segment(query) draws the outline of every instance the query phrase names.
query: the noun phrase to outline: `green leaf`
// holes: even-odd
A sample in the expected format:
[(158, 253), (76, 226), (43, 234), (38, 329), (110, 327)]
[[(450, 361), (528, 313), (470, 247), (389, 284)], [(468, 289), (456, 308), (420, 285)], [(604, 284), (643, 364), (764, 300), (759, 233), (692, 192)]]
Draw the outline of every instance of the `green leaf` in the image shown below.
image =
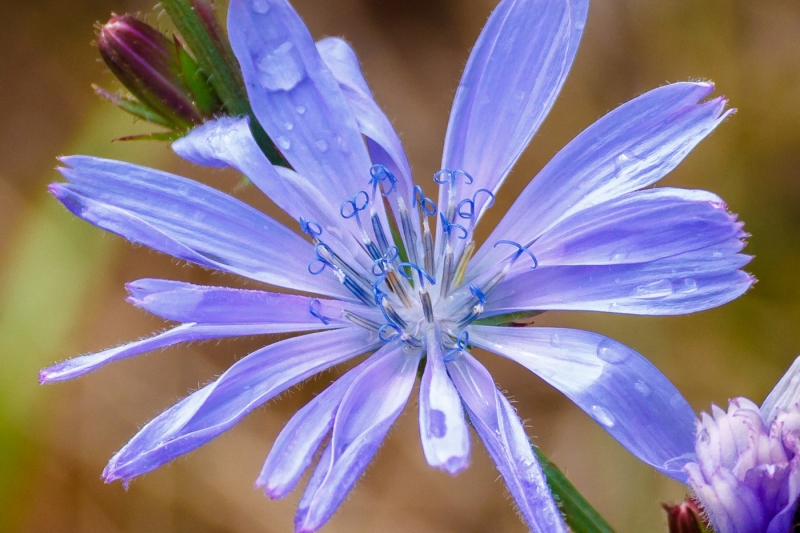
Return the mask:
[(566, 523), (574, 533), (614, 533), (612, 528), (580, 493), (561, 471), (537, 446), (532, 444), (533, 449), (537, 456), (546, 477), (549, 486), (564, 516)]
[(518, 312), (496, 315), (478, 319), (473, 322), (475, 325), (494, 326), (524, 326), (529, 325), (530, 320), (538, 315), (542, 314), (542, 311), (521, 311), (523, 312)]
[(258, 122), (251, 108), (240, 72), (239, 67), (208, 2), (204, 0), (163, 0), (162, 5), (197, 60), (201, 70), (208, 74), (209, 82), (221, 99), (230, 115), (249, 116), (252, 134), (267, 158), (274, 164), (291, 167)]
[(205, 115), (210, 116), (219, 111), (222, 105), (216, 93), (209, 83), (208, 77), (200, 68), (198, 64), (182, 46), (178, 46), (178, 52), (183, 78), (191, 91), (197, 106)]
[(174, 141), (186, 135), (188, 131), (170, 131), (168, 132), (158, 132), (146, 134), (139, 134), (126, 136), (114, 139), (114, 142), (133, 141)]
[(143, 120), (170, 128), (175, 127), (172, 123), (150, 107), (135, 98), (109, 92), (95, 84), (91, 85), (96, 94), (123, 110)]

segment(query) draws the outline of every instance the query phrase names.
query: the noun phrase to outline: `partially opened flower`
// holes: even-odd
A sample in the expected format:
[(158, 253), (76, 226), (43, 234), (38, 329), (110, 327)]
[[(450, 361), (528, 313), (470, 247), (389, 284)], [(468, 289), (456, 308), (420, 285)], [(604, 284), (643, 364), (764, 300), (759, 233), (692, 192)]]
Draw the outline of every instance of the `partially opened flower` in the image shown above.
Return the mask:
[(770, 394), (760, 408), (750, 400), (740, 397), (730, 401), (727, 412), (712, 404), (712, 415), (702, 413), (702, 420), (697, 422), (696, 462), (687, 463), (686, 468), (690, 475), (689, 483), (716, 533), (788, 533), (792, 531), (800, 489), (800, 358), (798, 358)]
[[(714, 89), (709, 83), (679, 83), (655, 89), (607, 114), (566, 146), (525, 189), (485, 244), (476, 246), (473, 229), (554, 102), (573, 61), (589, 7), (586, 0), (503, 0), (492, 14), (471, 55), (456, 96), (447, 133), (437, 203), (415, 185), (398, 136), (373, 99), (352, 49), (340, 38), (316, 42), (286, 0), (231, 1), (228, 28), (255, 114), (294, 170), (271, 166), (255, 144), (245, 119), (224, 118), (200, 127), (173, 145), (177, 154), (200, 165), (235, 167), (297, 221), (305, 238), (234, 198), (191, 180), (130, 164), (81, 156), (63, 158), (66, 182), (51, 185), (52, 193), (77, 216), (105, 229), (187, 261), (302, 293), (293, 295), (146, 279), (129, 284), (131, 303), (181, 325), (154, 337), (62, 363), (42, 371), (41, 381), (52, 382), (78, 376), (108, 362), (185, 341), (280, 332), (314, 332), (271, 344), (236, 362), (226, 373), (153, 419), (108, 463), (104, 478), (127, 481), (197, 447), (231, 427), (254, 408), (306, 378), (353, 357), (373, 352), (296, 414), (277, 439), (257, 481), (272, 498), (287, 495), (323, 448), (296, 516), (297, 531), (314, 531), (327, 521), (359, 477), (407, 402), (423, 360), (418, 411), (422, 446), (428, 464), (454, 474), (468, 466), (469, 419), (494, 460), (531, 529), (543, 532), (566, 531), (516, 412), (470, 349), (478, 346), (521, 363), (564, 393), (637, 457), (670, 476), (685, 480), (683, 451), (693, 443), (693, 411), (667, 379), (638, 353), (602, 335), (568, 329), (506, 326), (547, 310), (579, 310), (652, 315), (689, 313), (717, 306), (743, 294), (753, 281), (744, 271), (743, 230), (718, 197), (706, 191), (648, 188), (670, 171), (727, 116), (723, 98), (701, 102)], [(671, 424), (654, 426), (657, 417)]]

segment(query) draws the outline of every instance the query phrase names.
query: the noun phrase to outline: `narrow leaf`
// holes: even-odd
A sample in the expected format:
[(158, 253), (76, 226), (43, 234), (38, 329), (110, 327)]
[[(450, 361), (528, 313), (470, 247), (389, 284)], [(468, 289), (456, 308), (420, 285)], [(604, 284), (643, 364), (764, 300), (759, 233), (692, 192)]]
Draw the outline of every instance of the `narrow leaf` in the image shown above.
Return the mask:
[(547, 478), (548, 484), (564, 516), (566, 523), (574, 533), (614, 533), (612, 528), (580, 493), (555, 464), (536, 446), (531, 445)]
[(166, 127), (171, 128), (174, 126), (169, 121), (147, 105), (134, 98), (112, 93), (92, 83), (92, 87), (96, 94), (120, 108), (136, 117)]

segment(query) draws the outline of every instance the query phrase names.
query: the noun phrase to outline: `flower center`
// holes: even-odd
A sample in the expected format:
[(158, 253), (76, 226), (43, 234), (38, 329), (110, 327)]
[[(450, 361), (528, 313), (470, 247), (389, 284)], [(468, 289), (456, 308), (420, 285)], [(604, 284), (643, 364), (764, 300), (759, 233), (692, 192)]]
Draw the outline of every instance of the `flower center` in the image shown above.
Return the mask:
[[(480, 195), (485, 195), (481, 210), (494, 204), (494, 194), (486, 189), (479, 189), (469, 198), (457, 199), (458, 181), (471, 186), (474, 178), (462, 170), (441, 170), (434, 175), (434, 181), (446, 189), (446, 205), (440, 210), (418, 185), (413, 188), (412, 206), (409, 210), (402, 196), (396, 193), (397, 179), (384, 165), (375, 165), (370, 169), (372, 194), (363, 189), (341, 204), (340, 216), (354, 223), (351, 229), (359, 244), (357, 250), (336, 249), (324, 239), (322, 227), (317, 223), (300, 217), (301, 230), (310, 236), (315, 246), (316, 257), (309, 265), (309, 272), (318, 276), (328, 269), (363, 305), (380, 310), (381, 320), (346, 310), (342, 317), (357, 325), (375, 331), (383, 342), (398, 340), (417, 348), (424, 346), (425, 332), (434, 322), (441, 328), (443, 344), (454, 351), (465, 348), (468, 340), (465, 328), (483, 314), (487, 296), (506, 276), (515, 262), (524, 255), (530, 256), (534, 269), (538, 264), (536, 258), (526, 247), (511, 241), (498, 241), (494, 244), (508, 244), (518, 248), (506, 262), (474, 278), (474, 282), (464, 285), (468, 265), (476, 248), (473, 232), (477, 216), (476, 207)], [(327, 325), (319, 300), (313, 300), (308, 311)], [(430, 220), (439, 213), (440, 233), (435, 241), (431, 231)], [(394, 212), (399, 228), (388, 215), (389, 210)], [(361, 219), (368, 214), (369, 223)]]

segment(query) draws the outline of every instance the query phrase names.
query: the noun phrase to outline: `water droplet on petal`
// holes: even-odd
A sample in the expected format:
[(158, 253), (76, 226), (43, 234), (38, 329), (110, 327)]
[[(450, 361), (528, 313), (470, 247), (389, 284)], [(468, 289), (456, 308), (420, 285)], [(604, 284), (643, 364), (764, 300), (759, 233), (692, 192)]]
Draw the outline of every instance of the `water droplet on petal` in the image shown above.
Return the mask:
[(289, 150), (291, 146), (291, 142), (287, 137), (281, 136), (276, 139), (276, 141), (277, 145), (283, 150)]
[(614, 251), (610, 256), (610, 261), (613, 263), (623, 263), (627, 259), (629, 255), (627, 252), (619, 251)]
[(306, 111), (306, 107), (301, 105), (296, 107), (296, 112), (300, 115), (304, 115)]
[(255, 63), (258, 70), (259, 80), (266, 89), (272, 91), (282, 90), (287, 91), (293, 88), (306, 77), (306, 71), (298, 51), (291, 42), (286, 41), (275, 49), (256, 58)]
[(634, 387), (637, 391), (647, 398), (651, 393), (651, 388), (648, 384), (641, 380), (640, 380), (635, 383)]
[(697, 281), (691, 278), (686, 278), (679, 287), (678, 292), (683, 293), (692, 293), (697, 291), (698, 287)]
[(716, 258), (720, 258), (723, 257), (723, 253), (720, 251), (716, 251), (712, 253), (712, 257)]
[(551, 346), (557, 348), (562, 346), (562, 340), (559, 334), (557, 333), (553, 333), (550, 338), (550, 342)]
[(255, 13), (260, 14), (266, 14), (270, 10), (270, 6), (268, 0), (253, 0), (251, 4), (252, 9)]
[(591, 410), (592, 416), (601, 424), (609, 428), (614, 427), (616, 421), (609, 411), (601, 406), (597, 405), (592, 405)]
[(657, 299), (666, 297), (673, 294), (673, 288), (671, 282), (668, 280), (661, 280), (636, 287), (633, 293), (633, 297), (647, 299)]
[(294, 128), (294, 124), (291, 122), (288, 121), (284, 123), (284, 128), (288, 131), (292, 131)]
[(321, 139), (322, 140), (317, 140), (315, 143), (316, 147), (322, 152), (326, 152), (328, 149), (328, 144), (326, 141)]
[(608, 308), (609, 312), (619, 312), (620, 306), (621, 305), (617, 302), (613, 302), (609, 304)]
[(629, 358), (631, 353), (630, 349), (619, 343), (611, 339), (606, 338), (599, 343), (597, 349), (597, 356), (604, 361), (613, 364), (617, 364), (623, 362)]
[(677, 409), (685, 405), (685, 401), (683, 397), (682, 397), (680, 393), (676, 393), (670, 398), (670, 403), (672, 407)]

